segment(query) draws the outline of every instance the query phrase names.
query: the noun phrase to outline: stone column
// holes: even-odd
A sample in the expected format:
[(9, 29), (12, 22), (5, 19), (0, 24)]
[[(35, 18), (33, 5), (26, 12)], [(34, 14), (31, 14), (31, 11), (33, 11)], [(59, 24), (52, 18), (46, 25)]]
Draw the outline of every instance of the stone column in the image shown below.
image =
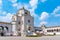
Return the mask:
[(26, 31), (23, 25), (22, 24), (21, 31), (21, 37), (25, 37), (26, 35)]
[(14, 23), (12, 26), (12, 31), (14, 36), (17, 36), (18, 34), (16, 29), (16, 25)]

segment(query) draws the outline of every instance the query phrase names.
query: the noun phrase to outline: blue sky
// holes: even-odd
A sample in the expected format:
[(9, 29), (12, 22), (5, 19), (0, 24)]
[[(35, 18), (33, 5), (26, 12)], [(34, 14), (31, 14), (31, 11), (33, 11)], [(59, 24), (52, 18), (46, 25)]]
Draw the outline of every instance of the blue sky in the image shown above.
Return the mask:
[(24, 6), (25, 8), (25, 9), (29, 10), (31, 15), (34, 16), (34, 26), (42, 26), (40, 25), (45, 24), (47, 26), (60, 26), (60, 0), (0, 0), (0, 21), (7, 22), (11, 22), (12, 15), (16, 14), (17, 11)]

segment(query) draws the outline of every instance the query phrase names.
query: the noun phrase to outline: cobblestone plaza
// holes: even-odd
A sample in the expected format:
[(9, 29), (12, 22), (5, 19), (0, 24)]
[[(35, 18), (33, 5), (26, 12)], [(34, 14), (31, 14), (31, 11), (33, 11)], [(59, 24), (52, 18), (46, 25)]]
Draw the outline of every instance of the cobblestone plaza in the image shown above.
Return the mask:
[(23, 37), (17, 36), (19, 37), (11, 36), (13, 37), (9, 36), (10, 37), (7, 36), (5, 37), (0, 37), (0, 40), (60, 40), (60, 36), (48, 36), (36, 37)]

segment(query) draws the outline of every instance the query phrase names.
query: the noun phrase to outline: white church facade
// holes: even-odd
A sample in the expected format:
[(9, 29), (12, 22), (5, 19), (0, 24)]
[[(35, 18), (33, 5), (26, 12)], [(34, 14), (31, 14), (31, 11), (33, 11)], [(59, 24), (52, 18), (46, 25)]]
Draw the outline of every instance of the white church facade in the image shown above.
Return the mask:
[[(10, 23), (3, 22), (3, 24), (0, 24), (0, 26), (1, 28), (0, 29), (6, 32), (6, 34), (4, 34), (4, 32), (2, 32), (4, 35), (8, 34), (7, 35), (14, 35), (14, 36), (20, 35), (20, 36), (26, 36), (26, 35), (29, 35), (29, 34), (32, 35), (34, 33), (34, 17), (30, 15), (30, 12), (28, 10), (24, 9), (24, 7), (19, 10), (16, 14), (12, 16), (12, 22)], [(3, 26), (3, 29), (2, 29)], [(8, 27), (6, 28), (6, 27)], [(10, 30), (8, 31), (8, 30)], [(4, 25), (4, 26), (3, 25)], [(7, 29), (8, 28), (8, 29)]]
[(12, 29), (13, 35), (20, 35), (21, 33), (21, 36), (26, 36), (27, 33), (28, 35), (28, 32), (32, 32), (30, 33), (34, 32), (34, 20), (33, 16), (30, 15), (30, 12), (23, 8), (21, 9), (16, 13), (18, 14), (15, 14), (12, 18)]
[(42, 26), (38, 28), (37, 26), (35, 29), (34, 24), (34, 17), (30, 15), (30, 12), (23, 7), (24, 8), (19, 9), (17, 13), (16, 14), (12, 16), (12, 22), (10, 23), (4, 22), (0, 22), (0, 34), (1, 36), (6, 35), (21, 36), (32, 35), (36, 32), (34, 31), (37, 30), (41, 32), (42, 30), (42, 33), (46, 35), (49, 34), (53, 34), (60, 35), (60, 26), (56, 27), (45, 27), (45, 25), (42, 25)]

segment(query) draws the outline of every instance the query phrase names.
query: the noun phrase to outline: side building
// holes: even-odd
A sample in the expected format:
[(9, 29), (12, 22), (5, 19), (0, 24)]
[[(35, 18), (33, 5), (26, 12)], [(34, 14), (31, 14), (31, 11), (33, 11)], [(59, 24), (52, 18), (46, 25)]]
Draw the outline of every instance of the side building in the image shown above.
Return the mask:
[(60, 26), (56, 26), (46, 27), (43, 23), (43, 25), (40, 26), (42, 27), (35, 27), (36, 32), (42, 33), (46, 35), (50, 34), (53, 35), (60, 35)]
[(0, 22), (0, 35), (2, 36), (6, 35), (10, 35), (12, 32), (12, 24), (7, 22)]

